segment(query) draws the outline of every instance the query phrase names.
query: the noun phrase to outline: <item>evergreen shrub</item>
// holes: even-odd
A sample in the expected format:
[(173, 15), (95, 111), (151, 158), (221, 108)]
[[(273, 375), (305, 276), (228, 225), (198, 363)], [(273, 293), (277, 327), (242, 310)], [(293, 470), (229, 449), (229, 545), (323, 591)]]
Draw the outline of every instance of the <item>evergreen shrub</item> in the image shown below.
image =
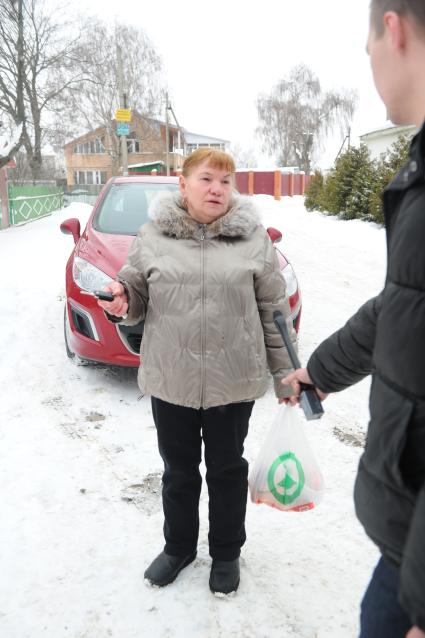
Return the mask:
[(337, 215), (344, 219), (360, 219), (380, 223), (384, 222), (382, 203), (382, 191), (407, 161), (411, 137), (402, 135), (379, 160), (372, 160), (368, 149), (363, 143), (358, 147), (351, 147), (337, 158), (334, 166), (325, 178), (321, 172), (317, 170), (306, 191), (305, 205), (308, 211), (319, 210), (328, 214)]

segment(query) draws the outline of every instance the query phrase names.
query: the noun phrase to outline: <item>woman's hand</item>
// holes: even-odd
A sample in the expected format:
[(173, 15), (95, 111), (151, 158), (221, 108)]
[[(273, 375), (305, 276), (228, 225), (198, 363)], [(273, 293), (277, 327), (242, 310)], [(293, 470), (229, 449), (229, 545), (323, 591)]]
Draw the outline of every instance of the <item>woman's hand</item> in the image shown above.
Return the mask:
[(128, 301), (126, 293), (124, 287), (120, 282), (115, 281), (110, 284), (104, 288), (104, 291), (111, 292), (114, 296), (114, 300), (110, 302), (98, 300), (98, 305), (111, 315), (119, 317), (126, 315), (128, 308)]

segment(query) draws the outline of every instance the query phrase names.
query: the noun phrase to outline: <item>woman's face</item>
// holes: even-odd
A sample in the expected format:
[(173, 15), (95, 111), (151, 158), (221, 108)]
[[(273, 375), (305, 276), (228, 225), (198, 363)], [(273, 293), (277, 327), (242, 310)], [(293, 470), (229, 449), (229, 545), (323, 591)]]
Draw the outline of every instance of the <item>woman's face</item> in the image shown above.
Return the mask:
[(180, 190), (183, 197), (186, 201), (189, 215), (199, 222), (206, 224), (210, 223), (217, 219), (226, 213), (229, 207), (231, 197), (234, 183), (232, 174), (224, 170), (211, 167), (207, 161), (194, 168), (190, 174), (186, 177), (180, 175)]

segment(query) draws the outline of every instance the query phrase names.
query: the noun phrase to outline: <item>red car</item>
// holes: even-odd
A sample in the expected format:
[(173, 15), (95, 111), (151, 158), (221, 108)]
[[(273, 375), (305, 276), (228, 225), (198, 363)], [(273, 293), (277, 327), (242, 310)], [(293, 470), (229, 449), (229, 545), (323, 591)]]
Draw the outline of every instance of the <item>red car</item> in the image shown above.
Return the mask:
[[(60, 227), (63, 233), (72, 234), (75, 245), (67, 263), (66, 272), (66, 300), (64, 316), (64, 331), (67, 356), (73, 358), (77, 355), (79, 359), (123, 366), (138, 366), (141, 339), (143, 334), (143, 323), (130, 327), (113, 324), (107, 320), (95, 297), (85, 295), (82, 291), (100, 290), (115, 278), (126, 258), (130, 246), (140, 226), (148, 221), (148, 209), (150, 201), (161, 191), (174, 191), (178, 189), (178, 177), (149, 177), (114, 177), (106, 184), (95, 203), (92, 213), (82, 234), (79, 220), (74, 218), (64, 221)], [(298, 331), (301, 311), (301, 298), (295, 273), (281, 252), (276, 249), (282, 271), (288, 288), (292, 319)], [(270, 238), (275, 243), (281, 240), (282, 236), (278, 229), (268, 228)]]

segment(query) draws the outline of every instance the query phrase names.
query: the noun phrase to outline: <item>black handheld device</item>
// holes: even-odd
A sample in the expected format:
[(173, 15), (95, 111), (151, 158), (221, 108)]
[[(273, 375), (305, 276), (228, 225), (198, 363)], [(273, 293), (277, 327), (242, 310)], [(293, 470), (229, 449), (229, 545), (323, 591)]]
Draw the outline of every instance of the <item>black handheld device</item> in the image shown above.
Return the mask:
[(83, 291), (82, 289), (81, 293), (87, 295), (93, 296), (100, 300), (110, 302), (114, 300), (114, 296), (112, 293), (104, 291), (99, 290), (91, 291)]
[(107, 301), (109, 302), (114, 300), (114, 296), (112, 293), (104, 291), (96, 290), (94, 291), (93, 292), (94, 296), (103, 301)]
[[(304, 413), (307, 420), (312, 420), (322, 418), (324, 411), (321, 401), (313, 385), (310, 384), (300, 383), (301, 390), (300, 393), (300, 406)], [(299, 359), (290, 339), (285, 319), (280, 311), (276, 310), (273, 314), (273, 320), (282, 337), (290, 357), (294, 369), (297, 369), (301, 367)]]

